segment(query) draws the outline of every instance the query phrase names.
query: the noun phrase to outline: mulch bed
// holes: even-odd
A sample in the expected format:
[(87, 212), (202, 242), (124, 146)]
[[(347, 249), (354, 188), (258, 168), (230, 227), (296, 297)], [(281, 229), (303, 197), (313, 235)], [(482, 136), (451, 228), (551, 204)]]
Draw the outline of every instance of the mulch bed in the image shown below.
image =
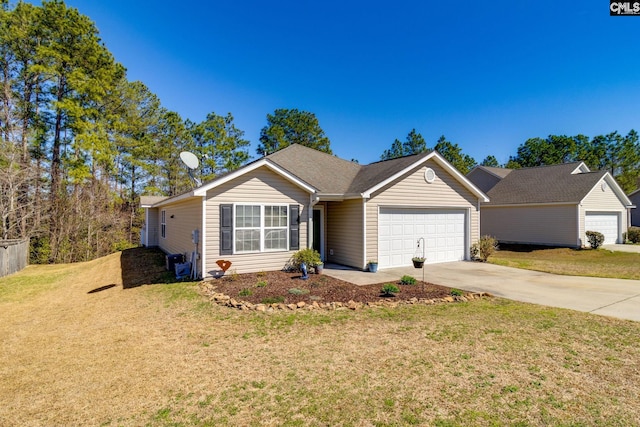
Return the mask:
[(413, 298), (422, 299), (436, 299), (451, 296), (451, 288), (420, 281), (413, 285), (402, 285), (399, 280), (394, 283), (401, 291), (393, 297), (382, 297), (381, 289), (384, 284), (389, 282), (370, 285), (356, 285), (326, 275), (310, 274), (308, 280), (302, 280), (300, 272), (292, 273), (277, 271), (269, 272), (238, 274), (230, 274), (218, 279), (214, 279), (211, 283), (217, 291), (237, 300), (244, 301), (254, 304), (280, 302), (287, 304), (295, 304), (299, 302), (311, 303), (316, 302), (320, 303), (337, 302), (345, 303), (352, 301), (359, 303), (378, 302), (382, 300), (405, 301)]

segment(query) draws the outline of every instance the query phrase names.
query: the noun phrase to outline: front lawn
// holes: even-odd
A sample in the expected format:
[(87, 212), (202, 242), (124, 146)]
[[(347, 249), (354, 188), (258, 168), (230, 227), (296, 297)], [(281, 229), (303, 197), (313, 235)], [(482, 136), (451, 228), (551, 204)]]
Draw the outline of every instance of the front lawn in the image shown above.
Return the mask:
[[(442, 426), (615, 426), (640, 425), (640, 345), (640, 323), (494, 298), (439, 305), (405, 305), (393, 308), (262, 314), (216, 306), (197, 293), (197, 282), (163, 283), (166, 277), (152, 265), (145, 269), (141, 252), (128, 252), (81, 264), (65, 266), (34, 266), (0, 281), (0, 403), (0, 425), (191, 426), (259, 425), (280, 426), (394, 426), (417, 425)], [(135, 270), (141, 277), (133, 276), (131, 261), (136, 259)]]
[(580, 250), (565, 248), (516, 247), (508, 247), (495, 252), (487, 261), (497, 265), (533, 270), (555, 274), (640, 280), (640, 253), (614, 252), (604, 249), (593, 250), (589, 249)]

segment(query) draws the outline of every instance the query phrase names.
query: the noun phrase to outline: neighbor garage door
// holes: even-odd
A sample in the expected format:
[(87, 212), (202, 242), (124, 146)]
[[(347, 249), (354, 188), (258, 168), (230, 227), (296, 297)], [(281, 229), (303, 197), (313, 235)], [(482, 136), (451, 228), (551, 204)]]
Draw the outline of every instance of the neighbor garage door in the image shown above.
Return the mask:
[(465, 210), (447, 210), (382, 208), (380, 212), (379, 221), (379, 268), (413, 265), (411, 259), (417, 251), (417, 243), (420, 238), (424, 238), (427, 259), (426, 263), (433, 263), (464, 260), (466, 251), (466, 227), (467, 216)]
[(613, 244), (617, 243), (619, 230), (619, 215), (616, 213), (586, 213), (585, 218), (585, 231), (597, 231), (603, 234), (605, 238), (605, 244)]

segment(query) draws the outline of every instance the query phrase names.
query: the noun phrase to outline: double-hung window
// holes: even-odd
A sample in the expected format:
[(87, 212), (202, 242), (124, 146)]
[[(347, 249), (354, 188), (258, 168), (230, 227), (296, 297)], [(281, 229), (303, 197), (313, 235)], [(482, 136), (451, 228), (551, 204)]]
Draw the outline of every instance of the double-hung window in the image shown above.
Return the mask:
[(277, 251), (284, 251), (288, 250), (288, 236), (289, 228), (288, 205), (245, 205), (235, 204), (234, 225), (234, 235), (235, 253), (250, 252)]

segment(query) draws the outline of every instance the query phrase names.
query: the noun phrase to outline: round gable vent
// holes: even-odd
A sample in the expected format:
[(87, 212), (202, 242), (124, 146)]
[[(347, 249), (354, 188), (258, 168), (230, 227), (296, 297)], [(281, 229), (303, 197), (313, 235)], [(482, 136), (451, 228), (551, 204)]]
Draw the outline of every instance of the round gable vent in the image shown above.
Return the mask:
[(424, 175), (424, 178), (427, 183), (432, 183), (435, 181), (436, 177), (436, 175), (432, 168), (426, 168)]

